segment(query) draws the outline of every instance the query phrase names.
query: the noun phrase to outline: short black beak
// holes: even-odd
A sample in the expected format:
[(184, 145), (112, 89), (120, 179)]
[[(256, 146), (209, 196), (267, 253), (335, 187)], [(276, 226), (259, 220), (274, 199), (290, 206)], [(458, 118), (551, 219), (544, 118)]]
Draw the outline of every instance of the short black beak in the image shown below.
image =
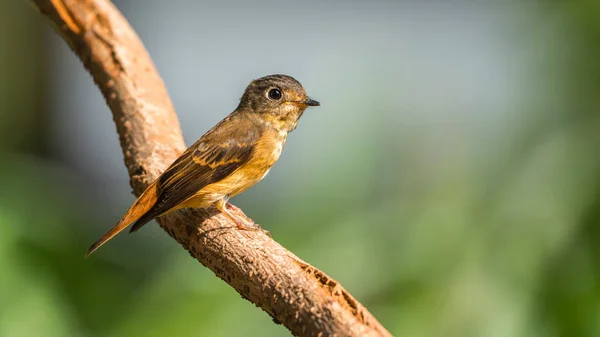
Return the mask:
[(320, 106), (320, 102), (317, 101), (309, 98), (308, 98), (302, 102), (307, 106)]

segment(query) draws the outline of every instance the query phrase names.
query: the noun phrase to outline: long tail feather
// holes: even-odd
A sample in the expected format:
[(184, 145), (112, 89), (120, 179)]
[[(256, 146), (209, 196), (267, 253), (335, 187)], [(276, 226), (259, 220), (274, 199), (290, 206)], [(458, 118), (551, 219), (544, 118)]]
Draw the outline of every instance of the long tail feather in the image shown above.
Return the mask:
[(133, 225), (130, 230), (130, 233), (136, 232), (136, 231), (156, 217), (154, 213), (155, 212), (148, 212), (138, 219)]
[[(156, 182), (148, 187), (129, 209), (118, 223), (109, 230), (89, 248), (85, 256), (87, 257), (105, 243), (127, 227), (150, 211), (157, 201), (157, 191)], [(145, 222), (151, 221), (150, 219)]]

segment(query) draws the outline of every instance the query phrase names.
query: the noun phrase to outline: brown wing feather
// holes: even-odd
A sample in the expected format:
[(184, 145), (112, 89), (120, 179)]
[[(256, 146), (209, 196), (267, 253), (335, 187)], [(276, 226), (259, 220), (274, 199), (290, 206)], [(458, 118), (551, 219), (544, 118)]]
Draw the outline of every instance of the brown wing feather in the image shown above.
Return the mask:
[(221, 128), (215, 128), (206, 134), (192, 146), (161, 175), (158, 180), (158, 200), (150, 210), (136, 221), (130, 232), (134, 232), (156, 217), (168, 211), (194, 195), (207, 185), (221, 180), (235, 171), (250, 159), (254, 145), (259, 138), (260, 134), (255, 128), (237, 129), (228, 128), (222, 124)]

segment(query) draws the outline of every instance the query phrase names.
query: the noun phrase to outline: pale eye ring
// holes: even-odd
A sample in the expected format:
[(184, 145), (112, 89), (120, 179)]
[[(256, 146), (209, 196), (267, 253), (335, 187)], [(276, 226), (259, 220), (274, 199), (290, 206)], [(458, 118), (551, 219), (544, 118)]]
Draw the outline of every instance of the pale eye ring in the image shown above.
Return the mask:
[(282, 98), (282, 94), (280, 90), (276, 88), (273, 88), (268, 91), (268, 98), (274, 100), (278, 100)]

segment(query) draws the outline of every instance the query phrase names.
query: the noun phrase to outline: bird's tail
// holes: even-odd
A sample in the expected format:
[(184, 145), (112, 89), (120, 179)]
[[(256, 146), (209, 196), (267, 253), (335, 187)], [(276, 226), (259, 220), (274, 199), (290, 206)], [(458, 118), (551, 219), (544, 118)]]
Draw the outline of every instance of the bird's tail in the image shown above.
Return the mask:
[(109, 230), (87, 250), (86, 257), (87, 257), (105, 243), (127, 227), (135, 221), (139, 219), (152, 209), (157, 200), (157, 184), (156, 181), (151, 184), (133, 204), (118, 223)]

